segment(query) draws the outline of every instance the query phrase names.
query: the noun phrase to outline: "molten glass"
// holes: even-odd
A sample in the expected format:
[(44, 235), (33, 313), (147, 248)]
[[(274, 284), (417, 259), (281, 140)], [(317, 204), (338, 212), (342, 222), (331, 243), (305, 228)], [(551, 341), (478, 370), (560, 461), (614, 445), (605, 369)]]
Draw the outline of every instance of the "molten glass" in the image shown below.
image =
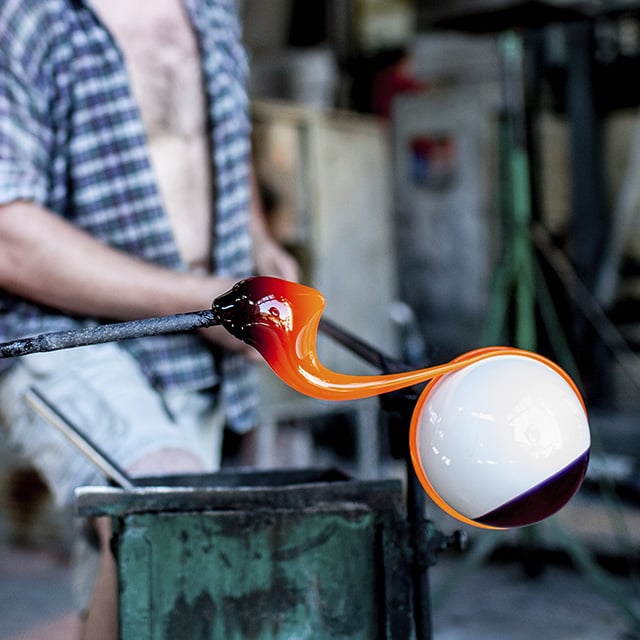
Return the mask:
[(563, 507), (579, 488), (586, 472), (590, 448), (590, 437), (585, 405), (575, 384), (560, 367), (538, 354), (513, 348), (498, 347), (473, 350), (448, 363), (418, 370), (384, 375), (354, 376), (331, 371), (320, 362), (316, 350), (318, 329), (325, 302), (321, 292), (303, 285), (269, 277), (257, 277), (243, 280), (213, 302), (213, 310), (223, 326), (236, 337), (257, 349), (276, 374), (293, 389), (312, 397), (327, 400), (353, 400), (390, 392), (431, 380), (418, 399), (411, 421), (410, 444), (411, 459), (421, 484), (437, 505), (457, 519), (482, 528), (505, 528), (528, 525), (548, 517)]

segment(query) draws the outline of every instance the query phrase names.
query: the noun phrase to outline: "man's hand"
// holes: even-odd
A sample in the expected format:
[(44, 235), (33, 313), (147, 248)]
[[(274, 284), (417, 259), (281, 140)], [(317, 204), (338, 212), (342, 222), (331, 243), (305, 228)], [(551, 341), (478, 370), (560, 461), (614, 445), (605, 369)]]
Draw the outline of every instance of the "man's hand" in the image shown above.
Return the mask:
[(253, 245), (254, 261), (259, 275), (276, 277), (291, 281), (298, 281), (300, 276), (298, 263), (275, 239), (268, 228), (265, 217), (254, 172), (252, 170), (251, 179), (251, 201), (250, 224)]
[(299, 268), (297, 263), (294, 258), (281, 247), (272, 237), (265, 233), (254, 239), (254, 258), (257, 270), (260, 275), (279, 277), (286, 280), (295, 281), (299, 280)]

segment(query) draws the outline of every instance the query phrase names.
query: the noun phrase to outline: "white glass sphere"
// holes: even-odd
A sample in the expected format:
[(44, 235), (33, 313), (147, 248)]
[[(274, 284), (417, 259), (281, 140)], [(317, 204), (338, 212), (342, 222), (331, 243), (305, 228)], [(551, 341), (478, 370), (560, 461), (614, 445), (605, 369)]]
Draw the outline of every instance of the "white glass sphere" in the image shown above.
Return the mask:
[(504, 528), (528, 525), (543, 519), (560, 509), (578, 490), (586, 472), (590, 448), (590, 437), (586, 411), (578, 390), (567, 375), (556, 365), (536, 354), (507, 349), (432, 381), (418, 401), (411, 428), (411, 449), (417, 474), (427, 492), (445, 511), (464, 522), (489, 528)]

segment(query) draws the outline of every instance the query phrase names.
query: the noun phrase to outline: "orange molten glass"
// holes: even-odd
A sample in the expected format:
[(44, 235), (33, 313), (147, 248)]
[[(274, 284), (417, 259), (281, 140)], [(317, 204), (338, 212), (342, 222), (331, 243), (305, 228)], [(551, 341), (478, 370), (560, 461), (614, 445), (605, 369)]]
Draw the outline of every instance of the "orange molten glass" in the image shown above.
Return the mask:
[[(531, 357), (538, 358), (537, 354), (504, 347), (494, 347), (475, 350), (463, 355), (448, 363), (413, 371), (382, 375), (356, 376), (335, 372), (327, 368), (319, 361), (316, 345), (319, 323), (325, 307), (325, 299), (319, 291), (303, 285), (271, 277), (253, 277), (242, 281), (214, 301), (213, 308), (221, 322), (230, 333), (258, 350), (271, 368), (289, 386), (306, 395), (323, 400), (349, 400), (365, 398), (412, 386), (460, 369), (500, 353), (525, 353)], [(558, 368), (562, 375), (575, 386), (568, 376)]]
[(513, 348), (495, 347), (473, 350), (448, 363), (418, 370), (380, 375), (356, 376), (331, 371), (319, 361), (315, 344), (325, 303), (321, 292), (299, 284), (268, 277), (256, 277), (242, 281), (212, 303), (214, 312), (221, 324), (233, 335), (258, 350), (273, 370), (287, 385), (306, 395), (325, 400), (353, 400), (390, 392), (431, 380), (419, 396), (410, 424), (409, 447), (414, 469), (425, 491), (442, 509), (462, 522), (489, 529), (522, 526), (544, 519), (562, 507), (579, 488), (586, 472), (590, 443), (585, 405), (573, 381), (560, 367), (538, 354)]

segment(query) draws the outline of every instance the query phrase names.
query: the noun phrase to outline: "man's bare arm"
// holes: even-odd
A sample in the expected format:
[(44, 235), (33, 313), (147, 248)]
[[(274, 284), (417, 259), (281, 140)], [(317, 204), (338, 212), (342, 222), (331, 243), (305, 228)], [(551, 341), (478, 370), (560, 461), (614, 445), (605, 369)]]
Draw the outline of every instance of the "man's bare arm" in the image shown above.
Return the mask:
[[(20, 296), (61, 310), (68, 313), (115, 320), (125, 320), (179, 313), (209, 308), (213, 299), (233, 286), (234, 280), (175, 271), (145, 262), (104, 244), (46, 209), (27, 202), (14, 202), (0, 207), (0, 286), (8, 291)], [(219, 327), (205, 330), (211, 340), (234, 350), (244, 350), (244, 346)]]

